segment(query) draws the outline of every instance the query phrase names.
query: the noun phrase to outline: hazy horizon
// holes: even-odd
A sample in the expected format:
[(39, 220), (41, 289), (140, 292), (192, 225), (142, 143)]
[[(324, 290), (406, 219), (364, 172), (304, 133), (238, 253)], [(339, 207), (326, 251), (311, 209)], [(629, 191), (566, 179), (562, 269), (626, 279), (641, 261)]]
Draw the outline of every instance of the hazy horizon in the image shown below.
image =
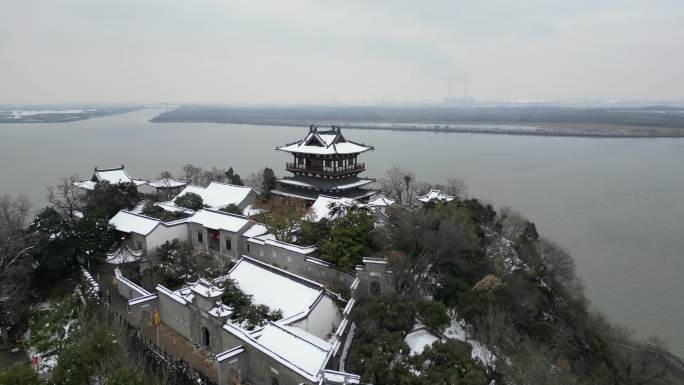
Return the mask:
[(574, 1), (435, 1), (416, 3), (405, 1), (344, 2), (310, 1), (277, 2), (273, 1), (186, 2), (174, 0), (95, 2), (83, 0), (28, 0), (7, 2), (0, 14), (0, 85), (0, 104), (138, 103), (263, 104), (343, 104), (424, 103), (437, 102), (449, 95), (462, 96), (468, 83), (468, 94), (478, 101), (535, 100), (565, 101), (582, 100), (684, 101), (684, 50), (684, 8), (678, 0)]

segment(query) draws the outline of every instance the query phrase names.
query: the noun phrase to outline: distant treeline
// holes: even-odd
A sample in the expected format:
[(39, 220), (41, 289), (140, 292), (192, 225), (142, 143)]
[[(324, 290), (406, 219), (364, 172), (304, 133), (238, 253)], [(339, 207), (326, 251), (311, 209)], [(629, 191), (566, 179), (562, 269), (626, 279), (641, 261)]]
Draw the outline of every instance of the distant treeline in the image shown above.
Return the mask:
[(204, 122), (258, 124), (296, 125), (318, 123), (346, 123), (351, 126), (360, 123), (438, 124), (484, 124), (529, 125), (533, 124), (594, 125), (602, 125), (680, 129), (684, 128), (684, 108), (663, 106), (632, 108), (579, 108), (554, 106), (488, 107), (378, 107), (374, 106), (354, 107), (236, 107), (214, 106), (182, 106), (177, 109), (165, 112), (151, 120), (155, 122)]

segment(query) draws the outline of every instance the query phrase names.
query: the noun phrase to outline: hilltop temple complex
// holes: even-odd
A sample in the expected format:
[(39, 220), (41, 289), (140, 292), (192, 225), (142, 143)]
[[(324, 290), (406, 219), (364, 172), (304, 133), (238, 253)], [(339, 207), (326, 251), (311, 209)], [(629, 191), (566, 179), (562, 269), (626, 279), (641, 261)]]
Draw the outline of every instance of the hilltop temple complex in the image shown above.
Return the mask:
[[(386, 260), (364, 256), (360, 264), (350, 269), (343, 269), (325, 260), (316, 246), (292, 244), (278, 239), (266, 226), (250, 217), (259, 195), (253, 188), (211, 181), (207, 186), (196, 186), (167, 177), (151, 182), (131, 177), (123, 166), (116, 168), (95, 168), (92, 178), (74, 183), (85, 194), (92, 193), (100, 183), (132, 186), (153, 202), (157, 209), (184, 214), (167, 221), (143, 213), (144, 204), (140, 202), (132, 210), (121, 210), (108, 221), (119, 240), (118, 248), (106, 255), (114, 284), (107, 289), (107, 295), (117, 295), (124, 308), (120, 313), (130, 325), (141, 330), (150, 327), (152, 316), (173, 336), (173, 344), (186, 344), (193, 353), (206, 358), (204, 364), (192, 366), (217, 384), (312, 385), (359, 384), (360, 376), (345, 372), (345, 361), (355, 328), (350, 316), (357, 301), (393, 292), (393, 273)], [(378, 226), (383, 226), (387, 217), (385, 209), (396, 202), (368, 187), (375, 179), (358, 176), (365, 171), (365, 163), (357, 161), (360, 155), (375, 148), (347, 140), (336, 125), (324, 129), (311, 125), (305, 138), (276, 148), (294, 156), (285, 169), (294, 175), (279, 179), (274, 194), (289, 199), (307, 201), (308, 213), (301, 219), (309, 222), (332, 221), (345, 215), (349, 208), (359, 206), (367, 207)], [(172, 241), (184, 242), (192, 251), (191, 258), (212, 258), (222, 266), (233, 266), (216, 278), (183, 275), (183, 285), (172, 288), (160, 284), (146, 289), (136, 284), (119, 270), (141, 271), (159, 263), (160, 247)], [(233, 284), (257, 305), (276, 311), (277, 316), (262, 318), (256, 326), (236, 318), (240, 311), (221, 299)], [(417, 197), (418, 204), (455, 199), (437, 190), (432, 190), (424, 196)], [(179, 198), (191, 193), (202, 199), (202, 207), (191, 209), (178, 204)]]
[[(158, 209), (186, 215), (167, 221), (143, 214), (141, 203), (132, 210), (121, 210), (108, 221), (120, 241), (118, 249), (108, 254), (106, 261), (111, 268), (114, 285), (107, 288), (107, 295), (116, 295), (126, 310), (121, 312), (131, 325), (142, 330), (149, 327), (153, 315), (168, 333), (174, 333), (174, 343), (192, 345), (192, 351), (206, 358), (205, 364), (193, 367), (218, 384), (339, 385), (360, 383), (360, 376), (345, 372), (344, 363), (355, 329), (350, 317), (356, 302), (367, 296), (376, 296), (393, 291), (393, 275), (384, 259), (364, 258), (358, 266), (346, 270), (324, 260), (316, 246), (298, 245), (281, 241), (264, 225), (248, 217), (258, 193), (250, 187), (211, 182), (206, 186), (196, 186), (168, 178), (150, 182), (130, 177), (123, 166), (119, 168), (97, 169), (91, 179), (76, 183), (86, 194), (94, 190), (98, 183), (125, 184), (149, 189)], [(365, 164), (358, 162), (358, 156), (374, 147), (347, 140), (336, 126), (324, 129), (312, 125), (304, 139), (276, 148), (293, 155), (293, 161), (285, 168), (294, 175), (279, 179), (274, 194), (290, 199), (302, 199), (309, 203), (309, 213), (302, 219), (316, 222), (324, 219), (333, 220), (343, 215), (346, 208), (358, 205), (367, 206), (381, 224), (383, 209), (395, 202), (366, 187), (375, 180), (358, 176), (365, 170)], [(210, 256), (224, 266), (233, 266), (215, 279), (185, 276), (183, 285), (172, 288), (161, 285), (144, 288), (125, 276), (122, 271), (139, 271), (159, 263), (158, 256), (160, 246), (175, 240), (184, 242), (191, 247), (194, 258)], [(237, 310), (221, 298), (230, 285), (235, 285), (258, 305), (277, 311), (278, 316), (262, 320), (258, 325), (250, 325), (236, 319)], [(195, 210), (177, 205), (178, 198), (190, 193), (202, 197), (203, 207)], [(225, 211), (228, 206), (241, 211), (243, 215)]]

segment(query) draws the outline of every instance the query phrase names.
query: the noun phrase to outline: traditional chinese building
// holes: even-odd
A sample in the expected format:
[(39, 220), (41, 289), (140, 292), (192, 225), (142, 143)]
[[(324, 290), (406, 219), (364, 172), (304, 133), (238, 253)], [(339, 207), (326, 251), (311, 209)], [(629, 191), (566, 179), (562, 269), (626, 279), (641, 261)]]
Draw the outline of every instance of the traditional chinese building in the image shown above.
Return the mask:
[(275, 149), (293, 154), (293, 161), (286, 164), (286, 170), (295, 175), (287, 177), (278, 180), (279, 187), (272, 192), (281, 196), (294, 197), (314, 202), (320, 194), (331, 196), (365, 200), (377, 192), (364, 187), (374, 182), (374, 179), (359, 177), (359, 174), (365, 171), (365, 163), (358, 162), (358, 155), (375, 148), (348, 140), (342, 135), (340, 127), (334, 126), (324, 129), (312, 124), (307, 135), (301, 140), (287, 144)]

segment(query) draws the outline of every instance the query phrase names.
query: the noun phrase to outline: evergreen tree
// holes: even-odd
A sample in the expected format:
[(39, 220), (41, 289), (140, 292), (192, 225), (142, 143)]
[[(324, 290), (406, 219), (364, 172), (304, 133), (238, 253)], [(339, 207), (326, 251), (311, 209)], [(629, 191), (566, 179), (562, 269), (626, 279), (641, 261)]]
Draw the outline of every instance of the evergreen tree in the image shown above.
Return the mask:
[(107, 181), (97, 182), (94, 190), (88, 192), (86, 199), (88, 208), (97, 208), (105, 210), (109, 218), (113, 217), (117, 212), (123, 209), (132, 209), (140, 201), (137, 188), (134, 184), (130, 183), (111, 184)]
[(419, 312), (426, 326), (436, 331), (443, 331), (445, 327), (449, 325), (450, 321), (450, 318), (447, 312), (447, 307), (441, 301), (427, 301), (420, 304), (418, 307)]
[(371, 255), (375, 250), (374, 238), (375, 230), (375, 225), (373, 217), (366, 208), (358, 207), (350, 207), (347, 211), (346, 215), (334, 221), (330, 234), (330, 239), (323, 241), (323, 258), (336, 264), (344, 269), (350, 269), (357, 264), (361, 263), (363, 257)]
[(232, 167), (228, 167), (230, 168), (225, 172), (225, 176), (228, 182), (228, 183), (236, 185), (243, 186), (244, 184), (239, 174), (235, 173)]
[(82, 262), (92, 261), (104, 257), (115, 241), (115, 234), (108, 222), (108, 215), (106, 211), (102, 209), (90, 209), (85, 212), (84, 216), (78, 223), (78, 231), (79, 246), (78, 256)]
[(57, 276), (71, 271), (78, 266), (77, 256), (78, 246), (77, 232), (72, 221), (62, 216), (58, 211), (51, 207), (47, 207), (41, 210), (29, 226), (29, 231), (38, 235), (38, 242), (36, 246), (33, 250), (33, 257), (37, 267), (37, 273), (44, 276)]
[(263, 176), (261, 190), (261, 195), (266, 198), (270, 196), (271, 190), (275, 189), (277, 185), (277, 180), (274, 171), (266, 166), (263, 171)]
[(222, 210), (219, 211), (221, 211), (234, 214), (241, 215), (243, 214), (242, 211), (237, 205), (233, 204), (230, 204), (220, 209)]
[(91, 379), (99, 365), (103, 362), (107, 360), (114, 350), (114, 338), (109, 330), (100, 328), (95, 330), (80, 341), (65, 348), (59, 355), (58, 364), (54, 370), (53, 375), (53, 383), (63, 385), (75, 385), (88, 384), (92, 383)]
[(204, 203), (202, 197), (196, 193), (188, 192), (177, 198), (175, 200), (176, 205), (197, 211), (202, 209), (204, 207)]

